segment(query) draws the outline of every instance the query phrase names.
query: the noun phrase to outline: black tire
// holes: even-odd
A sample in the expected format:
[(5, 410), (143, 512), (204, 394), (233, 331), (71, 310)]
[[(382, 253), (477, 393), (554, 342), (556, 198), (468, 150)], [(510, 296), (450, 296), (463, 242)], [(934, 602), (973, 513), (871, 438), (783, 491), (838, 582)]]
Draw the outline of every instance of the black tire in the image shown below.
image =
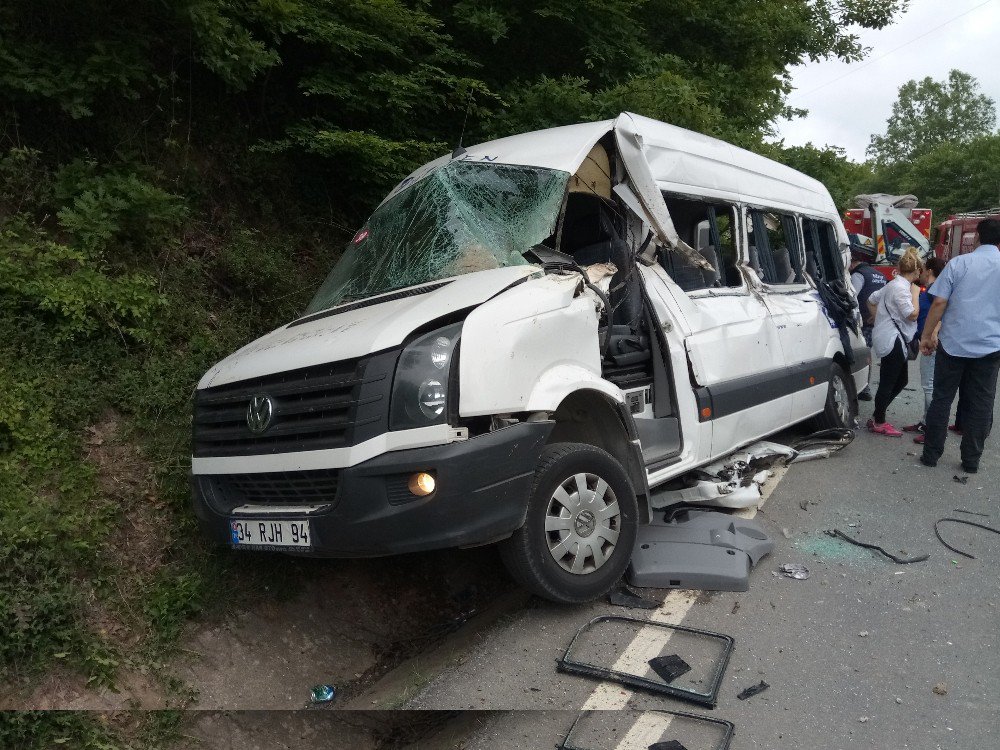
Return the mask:
[(821, 414), (816, 417), (816, 427), (821, 430), (826, 429), (841, 428), (852, 429), (858, 412), (858, 405), (854, 386), (850, 378), (842, 367), (838, 364), (832, 364), (828, 384), (828, 390), (824, 410)]
[[(522, 586), (538, 596), (560, 603), (580, 603), (593, 600), (608, 592), (623, 575), (631, 558), (637, 531), (637, 500), (629, 478), (619, 462), (605, 451), (587, 444), (557, 443), (546, 447), (539, 458), (529, 501), (525, 524), (500, 545), (501, 557), (509, 572)], [(565, 486), (577, 488), (582, 474), (586, 491), (567, 492)], [(617, 504), (617, 516), (613, 516), (614, 509), (610, 500)], [(613, 545), (609, 540), (617, 532)]]

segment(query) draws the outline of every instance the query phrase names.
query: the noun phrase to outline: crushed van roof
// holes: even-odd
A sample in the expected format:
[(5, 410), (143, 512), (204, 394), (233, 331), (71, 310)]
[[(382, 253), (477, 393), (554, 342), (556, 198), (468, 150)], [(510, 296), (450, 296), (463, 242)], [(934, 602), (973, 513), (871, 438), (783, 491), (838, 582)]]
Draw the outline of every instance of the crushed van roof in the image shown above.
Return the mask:
[[(552, 169), (575, 173), (595, 143), (614, 128), (619, 118), (631, 118), (633, 128), (642, 138), (644, 152), (657, 185), (661, 190), (766, 205), (776, 208), (791, 207), (823, 213), (838, 213), (824, 184), (787, 166), (718, 139), (628, 112), (615, 119), (560, 127), (520, 134), (467, 147), (465, 153), (458, 157), (463, 160), (502, 163)], [(452, 156), (445, 156), (421, 167), (400, 183), (390, 196), (451, 160)]]

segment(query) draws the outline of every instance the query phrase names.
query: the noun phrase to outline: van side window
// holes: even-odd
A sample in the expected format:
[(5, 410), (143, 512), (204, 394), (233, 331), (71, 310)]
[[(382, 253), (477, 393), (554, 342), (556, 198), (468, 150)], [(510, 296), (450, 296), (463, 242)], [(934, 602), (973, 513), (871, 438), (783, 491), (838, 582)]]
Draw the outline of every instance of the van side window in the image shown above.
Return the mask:
[(735, 239), (735, 207), (723, 202), (708, 202), (686, 197), (663, 194), (679, 237), (700, 253), (712, 266), (712, 271), (699, 268), (678, 254), (671, 252), (665, 253), (660, 262), (668, 274), (684, 291), (689, 292), (712, 288), (739, 287), (743, 285), (743, 279), (737, 267), (737, 255)]
[(798, 234), (795, 217), (788, 214), (752, 208), (749, 212), (748, 233), (751, 265), (766, 284), (773, 285), (798, 284), (804, 283), (802, 254), (799, 245)]
[(803, 219), (802, 223), (805, 243), (807, 271), (816, 281), (821, 279), (832, 281), (843, 277), (843, 264), (834, 227), (829, 222), (813, 219)]

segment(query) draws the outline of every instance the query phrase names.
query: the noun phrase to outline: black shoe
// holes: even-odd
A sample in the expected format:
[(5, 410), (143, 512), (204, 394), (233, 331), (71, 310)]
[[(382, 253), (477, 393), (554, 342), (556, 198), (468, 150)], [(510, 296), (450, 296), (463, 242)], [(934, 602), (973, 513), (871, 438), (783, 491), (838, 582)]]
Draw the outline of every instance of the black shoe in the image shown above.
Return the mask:
[(930, 467), (937, 467), (937, 460), (928, 458), (922, 454), (919, 458), (919, 462), (924, 465)]
[(866, 388), (857, 394), (857, 399), (860, 401), (872, 401), (873, 397), (868, 388)]
[(970, 465), (963, 462), (961, 465), (963, 471), (969, 474), (974, 474), (978, 473), (978, 465)]

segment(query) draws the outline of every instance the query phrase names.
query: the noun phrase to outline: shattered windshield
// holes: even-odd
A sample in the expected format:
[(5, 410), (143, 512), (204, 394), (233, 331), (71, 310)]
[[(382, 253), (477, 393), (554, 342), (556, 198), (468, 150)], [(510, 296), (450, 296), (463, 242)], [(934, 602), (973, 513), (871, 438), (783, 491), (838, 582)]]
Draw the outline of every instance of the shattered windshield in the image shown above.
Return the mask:
[(528, 263), (521, 254), (553, 234), (569, 176), (566, 172), (531, 167), (452, 161), (381, 205), (353, 240), (306, 310), (307, 315), (346, 302), (470, 272)]

